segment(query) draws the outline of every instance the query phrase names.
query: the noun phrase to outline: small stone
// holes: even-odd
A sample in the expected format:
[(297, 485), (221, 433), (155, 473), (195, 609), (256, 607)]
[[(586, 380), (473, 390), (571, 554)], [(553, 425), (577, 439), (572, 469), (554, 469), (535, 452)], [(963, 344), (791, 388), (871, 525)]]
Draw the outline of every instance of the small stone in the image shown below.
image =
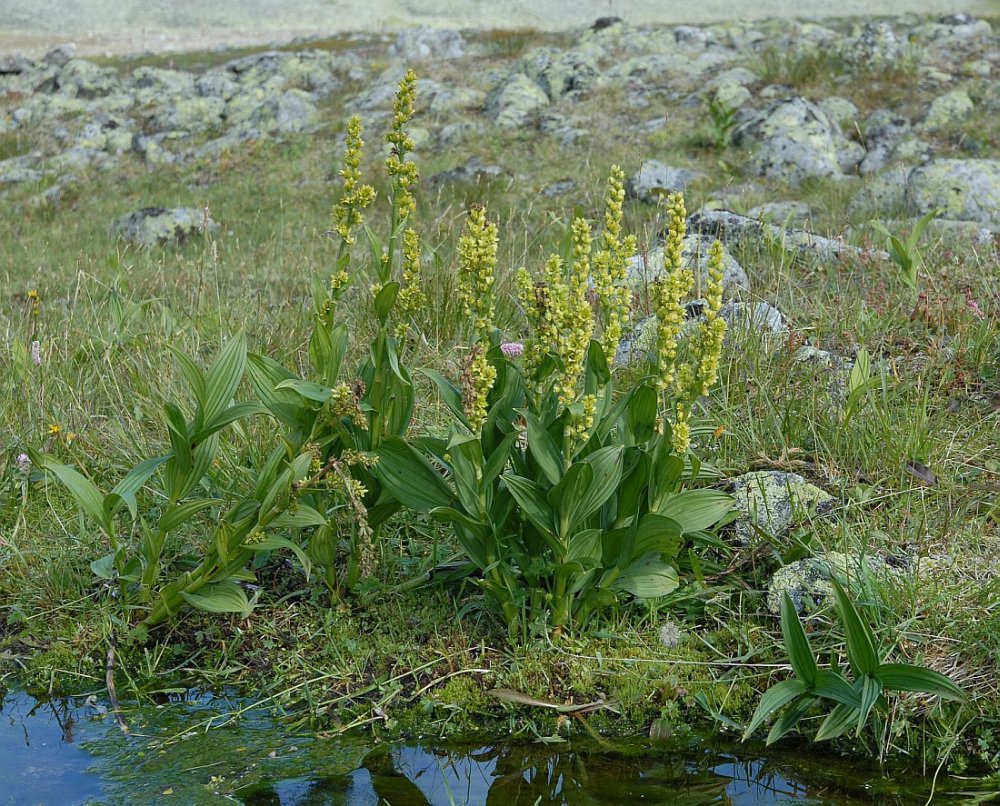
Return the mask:
[(782, 539), (798, 521), (816, 515), (828, 514), (831, 510), (835, 499), (830, 494), (807, 481), (798, 474), (779, 471), (758, 471), (747, 473), (732, 480), (730, 487), (738, 508), (743, 513), (734, 524), (736, 544), (746, 546), (758, 541), (757, 529), (764, 530), (771, 538)]
[(208, 218), (205, 211), (194, 208), (177, 208), (147, 207), (117, 219), (113, 229), (126, 241), (145, 246), (162, 245), (174, 242), (182, 244), (190, 237), (201, 234), (218, 226)]
[(506, 81), (497, 87), (488, 95), (485, 107), (486, 114), (499, 127), (505, 129), (515, 129), (523, 127), (528, 121), (531, 115), (549, 104), (549, 97), (539, 85), (522, 73), (515, 73)]
[(627, 192), (630, 197), (645, 201), (656, 201), (667, 194), (686, 191), (689, 185), (705, 177), (702, 172), (688, 169), (669, 166), (657, 160), (645, 160), (639, 169), (627, 182)]

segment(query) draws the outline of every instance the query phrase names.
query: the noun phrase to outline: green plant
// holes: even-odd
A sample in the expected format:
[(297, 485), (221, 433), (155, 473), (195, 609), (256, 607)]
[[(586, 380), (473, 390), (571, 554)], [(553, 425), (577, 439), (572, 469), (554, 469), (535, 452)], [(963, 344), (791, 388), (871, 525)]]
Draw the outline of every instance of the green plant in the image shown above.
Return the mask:
[(913, 227), (905, 242), (879, 221), (871, 221), (869, 225), (887, 239), (886, 247), (891, 259), (900, 269), (900, 277), (909, 288), (913, 289), (917, 288), (917, 275), (919, 270), (923, 265), (923, 257), (918, 247), (919, 240), (929, 223), (938, 215), (939, 211), (932, 210), (920, 218)]
[(708, 102), (709, 120), (708, 129), (712, 144), (717, 149), (722, 150), (729, 147), (732, 141), (733, 132), (737, 125), (736, 116), (737, 109), (729, 107), (713, 95)]
[[(691, 408), (713, 386), (726, 325), (719, 315), (722, 293), (721, 246), (713, 246), (705, 319), (693, 337), (689, 357), (679, 361), (678, 340), (684, 321), (683, 302), (694, 280), (680, 260), (685, 218), (681, 196), (670, 197), (671, 228), (665, 277), (654, 289), (659, 317), (657, 354), (651, 372), (616, 391), (608, 357), (615, 354), (631, 302), (624, 271), (635, 240), (621, 237), (622, 173), (615, 168), (609, 181), (601, 248), (593, 253), (589, 225), (579, 217), (572, 224), (566, 256), (551, 256), (541, 282), (520, 271), (520, 298), (533, 330), (525, 345), (504, 343), (492, 328), (492, 274), (496, 259), (496, 230), (480, 207), (471, 211), (461, 246), (460, 279), (474, 339), (461, 388), (427, 369), (454, 421), (449, 439), (385, 440), (374, 473), (401, 504), (450, 525), (478, 576), (476, 583), (498, 607), (513, 636), (562, 631), (629, 595), (639, 599), (659, 598), (677, 589), (681, 567), (691, 569), (697, 547), (717, 543), (710, 530), (732, 509), (732, 498), (715, 490), (685, 489), (706, 470), (689, 451)], [(596, 315), (588, 296), (592, 276)]]
[(822, 702), (834, 703), (813, 738), (816, 742), (838, 737), (853, 727), (860, 736), (873, 711), (885, 713), (887, 709), (886, 692), (915, 692), (958, 701), (966, 699), (963, 691), (949, 678), (933, 670), (912, 664), (886, 663), (877, 648), (873, 631), (857, 610), (842, 586), (834, 580), (837, 613), (846, 638), (846, 651), (853, 682), (840, 672), (835, 657), (831, 656), (831, 669), (820, 669), (790, 597), (785, 592), (781, 605), (781, 626), (785, 648), (788, 653), (794, 677), (772, 686), (762, 697), (744, 733), (744, 741), (772, 715), (785, 708), (768, 733), (767, 744), (772, 743), (791, 731)]

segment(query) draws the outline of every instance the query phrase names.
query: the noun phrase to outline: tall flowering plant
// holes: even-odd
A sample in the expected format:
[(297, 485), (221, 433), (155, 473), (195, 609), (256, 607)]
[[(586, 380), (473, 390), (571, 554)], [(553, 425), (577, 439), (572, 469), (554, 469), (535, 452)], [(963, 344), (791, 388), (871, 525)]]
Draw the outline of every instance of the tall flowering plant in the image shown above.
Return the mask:
[(537, 280), (524, 268), (517, 274), (518, 294), (528, 329), (523, 344), (503, 343), (492, 325), (496, 230), (481, 207), (471, 210), (460, 244), (459, 280), (473, 341), (463, 380), (458, 384), (429, 371), (455, 421), (448, 441), (389, 439), (382, 444), (374, 473), (398, 501), (450, 525), (476, 573), (476, 581), (507, 622), (512, 638), (543, 632), (555, 635), (628, 597), (651, 599), (671, 593), (680, 585), (680, 554), (700, 541), (731, 511), (731, 498), (713, 490), (688, 488), (702, 468), (690, 451), (690, 415), (696, 401), (714, 385), (726, 325), (719, 315), (722, 293), (721, 249), (712, 248), (705, 317), (682, 361), (679, 346), (691, 276), (680, 260), (685, 218), (682, 197), (670, 199), (670, 229), (664, 279), (653, 291), (660, 323), (657, 350), (648, 372), (617, 390), (611, 364), (631, 313), (632, 294), (626, 283), (627, 260), (636, 250), (635, 238), (622, 235), (623, 174), (614, 167), (608, 181), (603, 229), (596, 239), (582, 217), (571, 222), (568, 254), (550, 256)]

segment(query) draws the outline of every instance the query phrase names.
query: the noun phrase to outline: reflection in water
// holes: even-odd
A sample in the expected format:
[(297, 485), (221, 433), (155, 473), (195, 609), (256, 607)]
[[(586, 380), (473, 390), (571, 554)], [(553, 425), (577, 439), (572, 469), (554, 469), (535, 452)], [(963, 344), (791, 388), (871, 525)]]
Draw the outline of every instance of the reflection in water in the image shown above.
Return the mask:
[[(290, 735), (281, 722), (260, 709), (252, 709), (237, 720), (231, 716), (239, 701), (190, 692), (160, 706), (133, 706), (127, 716), (134, 735), (124, 738), (100, 707), (77, 706), (72, 699), (39, 701), (20, 693), (9, 694), (0, 701), (0, 806), (79, 804), (244, 804), (256, 806), (585, 806), (637, 803), (677, 806), (799, 804), (903, 806), (925, 802), (930, 783), (914, 775), (894, 780), (878, 769), (831, 757), (776, 753), (765, 759), (712, 749), (689, 748), (675, 753), (638, 739), (599, 744), (587, 740), (554, 745), (501, 743), (470, 748), (415, 745), (379, 745), (372, 751), (370, 738), (349, 735), (326, 741), (310, 735)], [(995, 788), (982, 781), (978, 794), (954, 792), (935, 798), (935, 803), (962, 804), (994, 802)]]

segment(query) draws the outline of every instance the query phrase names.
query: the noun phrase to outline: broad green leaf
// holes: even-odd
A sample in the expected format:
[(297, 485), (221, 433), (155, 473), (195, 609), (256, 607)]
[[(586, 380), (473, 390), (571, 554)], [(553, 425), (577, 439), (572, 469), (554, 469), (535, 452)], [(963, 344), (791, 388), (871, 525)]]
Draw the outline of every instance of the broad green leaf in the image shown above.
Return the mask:
[(300, 529), (327, 526), (327, 517), (314, 508), (300, 502), (294, 510), (281, 513), (268, 524), (268, 528), (281, 529)]
[[(553, 511), (541, 490), (536, 483), (526, 478), (511, 474), (500, 476), (504, 484), (514, 498), (524, 514), (537, 528), (549, 537), (553, 537), (556, 533), (553, 517)], [(559, 556), (558, 561), (563, 560)]]
[(855, 678), (859, 679), (865, 676), (876, 674), (880, 661), (875, 649), (873, 636), (869, 627), (862, 619), (847, 593), (835, 578), (833, 583), (838, 610), (845, 633), (849, 663)]
[(226, 581), (204, 586), (196, 593), (181, 590), (180, 595), (187, 603), (196, 609), (211, 613), (236, 613), (245, 614), (249, 612), (250, 606), (244, 591), (236, 582)]
[(261, 540), (257, 542), (244, 544), (243, 548), (256, 552), (283, 549), (287, 549), (293, 552), (299, 561), (308, 581), (311, 571), (312, 563), (305, 551), (296, 543), (282, 536), (268, 534)]
[[(669, 444), (669, 436), (659, 436), (659, 441), (652, 455), (652, 466), (650, 471), (647, 498), (649, 510), (655, 513), (664, 514), (661, 510), (667, 501), (677, 494), (677, 490), (685, 465), (684, 459), (671, 453), (669, 447), (663, 447)], [(668, 422), (665, 427), (670, 427)]]
[(330, 399), (332, 391), (329, 387), (314, 382), (295, 378), (282, 381), (275, 386), (275, 390), (289, 389), (307, 400), (322, 404)]
[(936, 695), (946, 699), (966, 702), (967, 697), (964, 691), (948, 677), (929, 668), (899, 663), (883, 663), (876, 670), (875, 675), (881, 682), (884, 689), (888, 691), (904, 691)]
[(205, 385), (206, 389), (203, 416), (206, 421), (210, 421), (230, 403), (243, 377), (247, 362), (247, 354), (245, 336), (241, 333), (231, 339), (223, 349), (207, 372)]
[(817, 672), (817, 665), (794, 605), (787, 591), (782, 595), (780, 620), (785, 648), (796, 676), (812, 688), (816, 680)]
[(592, 567), (601, 561), (602, 549), (602, 533), (600, 529), (589, 529), (574, 534), (570, 537), (566, 559), (568, 561), (580, 561), (586, 569)]
[(93, 573), (100, 579), (109, 580), (113, 579), (115, 575), (115, 561), (116, 555), (111, 553), (91, 562), (90, 567)]
[(744, 741), (752, 735), (756, 729), (772, 715), (796, 698), (808, 692), (808, 687), (801, 679), (793, 678), (778, 683), (772, 686), (763, 694), (753, 715), (742, 737)]
[(641, 556), (651, 551), (672, 556), (676, 555), (682, 544), (682, 529), (678, 522), (670, 518), (650, 513), (642, 517), (638, 524), (633, 548), (634, 556)]
[(374, 309), (380, 323), (384, 325), (386, 322), (398, 295), (400, 288), (399, 282), (388, 282), (380, 289), (373, 302)]
[(519, 411), (524, 418), (527, 425), (527, 436), (528, 450), (550, 484), (557, 485), (563, 474), (563, 463), (560, 451), (552, 437), (537, 417), (525, 408)]
[(247, 374), (257, 396), (267, 409), (283, 424), (293, 428), (301, 425), (300, 418), (303, 411), (299, 398), (292, 390), (276, 391), (277, 385), (283, 381), (296, 378), (295, 376), (280, 364), (266, 355), (250, 354), (248, 358)]
[(267, 413), (267, 409), (258, 402), (245, 402), (230, 406), (217, 414), (214, 418), (204, 424), (203, 428), (193, 437), (193, 442), (200, 442), (212, 434), (239, 420), (252, 415)]
[(491, 485), (510, 462), (511, 449), (519, 437), (519, 432), (513, 431), (503, 438), (493, 449), (483, 469), (482, 484)]
[(178, 472), (183, 473), (190, 468), (192, 461), (192, 448), (185, 418), (179, 408), (170, 401), (163, 405), (167, 421), (168, 434), (173, 452), (174, 463)]
[(466, 511), (478, 518), (484, 517), (486, 508), (481, 480), (483, 473), (483, 457), (479, 439), (474, 436), (454, 434), (448, 446), (448, 453), (451, 458), (452, 478), (459, 500)]
[(610, 586), (614, 590), (625, 591), (640, 599), (657, 598), (669, 594), (679, 586), (678, 571), (673, 565), (663, 562), (656, 553), (651, 552), (630, 564)]
[(204, 374), (197, 366), (190, 357), (172, 345), (167, 345), (176, 360), (180, 369), (192, 391), (199, 408), (204, 410), (206, 398), (206, 386)]
[(224, 502), (218, 499), (211, 498), (207, 499), (199, 499), (178, 504), (168, 505), (158, 521), (157, 527), (160, 533), (167, 534), (188, 521), (197, 513), (214, 506), (220, 505)]
[[(610, 446), (600, 449), (591, 454), (582, 462), (575, 463), (566, 473), (561, 481), (549, 494), (549, 499), (562, 515), (568, 516), (570, 533), (582, 524), (604, 504), (617, 490), (622, 477), (623, 461), (623, 448), (619, 446)], [(569, 480), (576, 468), (581, 465), (590, 468), (577, 478)]]
[(601, 387), (607, 385), (611, 378), (611, 372), (602, 345), (596, 340), (592, 339), (589, 343), (586, 358), (587, 392), (593, 394)]
[(838, 703), (853, 707), (860, 707), (860, 698), (858, 693), (838, 672), (819, 668), (811, 692), (820, 698), (832, 700)]
[(804, 696), (791, 704), (775, 722), (768, 734), (765, 744), (770, 745), (797, 727), (799, 722), (808, 714), (817, 701), (816, 697)]
[[(860, 704), (856, 727), (859, 735), (867, 721), (869, 713), (877, 701), (882, 691), (882, 685), (878, 678), (869, 675), (865, 675), (858, 681), (860, 684)], [(858, 688), (857, 682), (855, 687)]]
[(699, 531), (711, 528), (734, 508), (735, 501), (730, 495), (710, 489), (700, 489), (696, 490), (686, 490), (667, 497), (656, 511), (656, 514), (671, 518), (680, 524), (684, 533)]
[[(115, 486), (105, 499), (105, 511), (110, 518), (120, 509), (121, 504), (127, 504), (133, 518), (137, 517), (135, 495), (144, 485), (160, 465), (168, 460), (170, 456), (161, 456), (144, 460), (131, 469)], [(109, 505), (109, 500), (116, 495), (116, 500)]]
[(594, 472), (592, 466), (585, 462), (577, 462), (568, 469), (559, 482), (547, 493), (547, 501), (555, 511), (560, 539), (568, 540), (577, 522), (576, 514), (579, 510), (579, 504), (589, 492), (594, 483)]
[(43, 457), (45, 470), (53, 474), (69, 491), (82, 511), (96, 522), (106, 533), (111, 534), (113, 530), (113, 524), (104, 509), (104, 497), (96, 486), (80, 473), (71, 467), (55, 462), (47, 457)]
[(372, 470), (373, 474), (401, 504), (416, 511), (426, 513), (436, 508), (453, 506), (454, 496), (443, 478), (424, 456), (399, 437), (390, 437), (379, 446), (377, 463)]
[(839, 704), (830, 712), (821, 724), (815, 736), (813, 741), (823, 741), (839, 737), (857, 723), (859, 708), (844, 704)]
[(655, 432), (658, 403), (658, 397), (655, 390), (651, 386), (644, 384), (637, 387), (629, 399), (626, 415), (626, 420), (629, 434), (633, 443), (642, 445), (649, 441)]

